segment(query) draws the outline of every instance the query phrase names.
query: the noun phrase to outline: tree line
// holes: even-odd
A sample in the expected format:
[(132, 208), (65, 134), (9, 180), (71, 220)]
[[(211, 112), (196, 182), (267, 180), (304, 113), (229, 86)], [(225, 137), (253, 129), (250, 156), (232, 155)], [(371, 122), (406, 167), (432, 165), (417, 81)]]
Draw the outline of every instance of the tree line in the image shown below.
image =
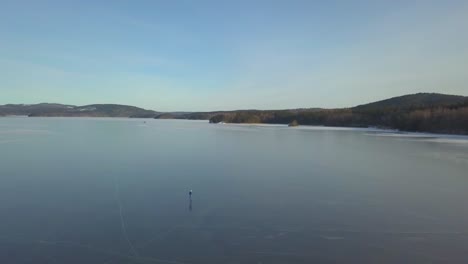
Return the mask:
[(259, 123), (282, 124), (288, 124), (295, 121), (301, 125), (338, 126), (353, 127), (375, 127), (397, 129), (406, 131), (444, 133), (457, 134), (468, 134), (468, 100), (460, 103), (445, 105), (427, 105), (407, 107), (374, 107), (370, 108), (360, 107), (337, 109), (319, 109), (264, 111), (253, 110), (228, 112), (215, 115), (209, 119), (211, 123), (217, 123), (221, 122), (232, 123)]

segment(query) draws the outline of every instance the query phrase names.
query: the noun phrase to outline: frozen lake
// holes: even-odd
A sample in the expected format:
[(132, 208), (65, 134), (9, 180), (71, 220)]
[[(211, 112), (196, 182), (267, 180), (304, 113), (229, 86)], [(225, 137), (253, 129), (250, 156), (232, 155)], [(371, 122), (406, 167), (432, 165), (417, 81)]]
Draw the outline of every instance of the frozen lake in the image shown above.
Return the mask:
[[(371, 129), (237, 125), (210, 125), (207, 121), (83, 118), (12, 118), (0, 118), (0, 263), (256, 263), (467, 263), (468, 256), (468, 137), (404, 133)], [(191, 188), (193, 192), (192, 202), (187, 194)]]

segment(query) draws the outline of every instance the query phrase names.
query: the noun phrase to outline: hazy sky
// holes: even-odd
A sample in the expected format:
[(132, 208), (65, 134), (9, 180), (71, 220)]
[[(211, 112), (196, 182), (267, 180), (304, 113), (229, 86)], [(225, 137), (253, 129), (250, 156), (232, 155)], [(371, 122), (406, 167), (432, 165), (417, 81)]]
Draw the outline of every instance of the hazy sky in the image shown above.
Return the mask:
[(232, 0), (148, 1), (97, 1), (0, 0), (0, 104), (54, 102), (70, 104), (113, 103), (128, 104), (163, 111), (181, 110), (268, 109), (307, 107), (343, 107), (410, 93), (433, 92), (468, 95), (468, 1), (433, 0), (411, 1), (378, 0), (356, 1)]

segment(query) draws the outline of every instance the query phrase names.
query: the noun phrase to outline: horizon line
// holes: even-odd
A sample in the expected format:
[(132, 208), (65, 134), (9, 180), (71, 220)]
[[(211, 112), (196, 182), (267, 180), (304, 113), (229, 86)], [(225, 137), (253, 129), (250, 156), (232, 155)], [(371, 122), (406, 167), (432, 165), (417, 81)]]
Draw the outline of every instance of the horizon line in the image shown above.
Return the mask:
[(402, 94), (404, 95), (395, 96), (365, 103), (358, 104), (353, 106), (341, 107), (296, 107), (288, 108), (272, 109), (242, 108), (238, 108), (230, 110), (219, 110), (197, 111), (192, 110), (188, 111), (182, 111), (178, 110), (172, 111), (160, 111), (151, 109), (129, 104), (115, 103), (95, 103), (80, 105), (60, 103), (38, 102), (40, 103), (11, 103), (1, 104), (0, 106), (15, 105), (19, 105), (28, 106), (45, 104), (54, 105), (58, 105), (78, 107), (82, 107), (96, 105), (114, 105), (136, 107), (144, 110), (151, 111), (162, 113), (175, 113), (179, 112), (186, 113), (199, 113), (218, 112), (241, 111), (283, 111), (292, 110), (315, 109), (324, 110), (353, 108), (359, 106), (378, 102), (392, 99), (400, 97), (423, 94), (432, 94), (453, 96), (468, 97), (467, 95), (451, 94), (436, 92), (417, 92), (419, 93)]

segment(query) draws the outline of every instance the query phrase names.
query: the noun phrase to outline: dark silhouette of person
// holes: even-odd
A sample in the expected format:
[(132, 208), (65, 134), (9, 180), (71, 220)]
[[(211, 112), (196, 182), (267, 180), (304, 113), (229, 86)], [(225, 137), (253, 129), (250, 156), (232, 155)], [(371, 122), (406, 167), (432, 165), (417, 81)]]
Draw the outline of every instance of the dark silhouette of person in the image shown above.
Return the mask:
[(189, 211), (192, 211), (192, 195), (193, 191), (191, 189), (189, 192)]

